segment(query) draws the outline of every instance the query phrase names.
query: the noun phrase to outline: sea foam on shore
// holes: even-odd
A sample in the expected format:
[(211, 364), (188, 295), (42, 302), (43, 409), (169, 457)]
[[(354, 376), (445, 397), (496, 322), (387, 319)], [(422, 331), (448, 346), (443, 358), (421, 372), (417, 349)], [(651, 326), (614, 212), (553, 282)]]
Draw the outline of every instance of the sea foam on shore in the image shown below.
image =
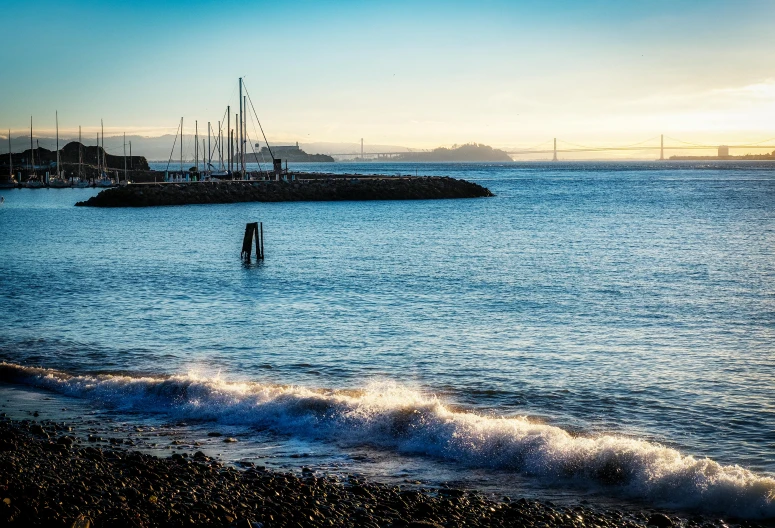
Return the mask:
[(253, 426), (293, 435), (355, 445), (368, 444), (405, 453), (431, 456), (476, 467), (511, 471), (573, 486), (607, 486), (624, 496), (642, 499), (660, 505), (752, 518), (775, 518), (775, 480), (736, 466), (722, 465), (709, 459), (697, 458), (658, 444), (620, 436), (604, 435), (593, 437), (575, 436), (559, 427), (532, 422), (524, 417), (497, 418), (455, 410), (437, 398), (391, 383), (374, 383), (361, 390), (347, 391), (322, 390), (248, 382), (235, 382), (191, 374), (162, 377), (76, 374), (4, 363), (0, 365), (0, 380), (22, 383), (72, 396), (95, 400), (113, 408), (162, 414), (173, 419), (207, 421), (228, 425)]

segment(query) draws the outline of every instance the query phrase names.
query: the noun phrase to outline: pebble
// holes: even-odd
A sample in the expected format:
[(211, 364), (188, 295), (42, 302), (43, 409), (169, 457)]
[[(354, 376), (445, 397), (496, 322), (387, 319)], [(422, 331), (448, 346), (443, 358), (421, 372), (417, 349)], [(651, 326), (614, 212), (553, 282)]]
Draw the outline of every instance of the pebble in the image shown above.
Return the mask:
[[(0, 443), (13, 449), (0, 449), (0, 526), (127, 527), (167, 527), (200, 526), (244, 528), (305, 527), (396, 527), (428, 528), (451, 527), (502, 527), (633, 528), (681, 526), (713, 528), (740, 526), (731, 521), (694, 516), (689, 521), (659, 512), (635, 512), (596, 508), (588, 503), (570, 507), (522, 498), (498, 501), (472, 491), (446, 487), (439, 489), (411, 489), (373, 483), (362, 478), (315, 475), (309, 466), (303, 466), (301, 474), (285, 473), (254, 466), (244, 470), (222, 465), (199, 450), (192, 455), (176, 453), (165, 459), (129, 450), (125, 444), (80, 443), (78, 434), (60, 436), (55, 442), (40, 434), (39, 424), (11, 421), (6, 418), (0, 420)], [(757, 523), (745, 521), (744, 528), (755, 528)]]

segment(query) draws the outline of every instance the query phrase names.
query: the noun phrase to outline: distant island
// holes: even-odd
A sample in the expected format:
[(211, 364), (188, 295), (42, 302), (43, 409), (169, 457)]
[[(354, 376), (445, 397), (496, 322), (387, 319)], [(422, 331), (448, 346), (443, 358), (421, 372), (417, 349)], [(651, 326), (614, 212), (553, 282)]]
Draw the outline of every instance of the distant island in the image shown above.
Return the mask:
[(459, 145), (455, 145), (451, 148), (440, 147), (428, 152), (411, 152), (403, 153), (391, 158), (391, 160), (400, 161), (425, 162), (510, 162), (514, 160), (503, 150), (495, 149), (487, 145), (474, 143)]
[[(273, 157), (286, 161), (299, 163), (300, 162), (329, 163), (335, 161), (333, 157), (323, 154), (309, 154), (302, 150), (297, 141), (296, 145), (282, 146), (271, 147), (271, 150), (265, 146), (261, 147), (257, 153), (250, 153), (246, 154), (246, 161), (250, 163), (264, 163), (271, 164)], [(259, 149), (259, 143), (254, 146)], [(237, 160), (235, 155), (235, 162)]]

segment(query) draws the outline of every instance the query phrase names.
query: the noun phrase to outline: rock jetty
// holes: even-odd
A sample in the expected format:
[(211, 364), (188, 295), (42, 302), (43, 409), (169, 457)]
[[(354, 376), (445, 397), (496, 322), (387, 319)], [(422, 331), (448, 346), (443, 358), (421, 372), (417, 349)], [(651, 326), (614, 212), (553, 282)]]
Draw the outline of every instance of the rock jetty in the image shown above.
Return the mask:
[(139, 207), (196, 204), (215, 204), (247, 202), (375, 200), (406, 200), (487, 197), (494, 196), (488, 189), (472, 182), (445, 177), (352, 177), (318, 178), (290, 181), (250, 181), (143, 184), (107, 189), (83, 202), (78, 202), (76, 206), (109, 207)]
[[(588, 505), (561, 506), (533, 500), (504, 498), (495, 500), (477, 492), (451, 487), (427, 488), (383, 485), (352, 476), (329, 476), (306, 466), (295, 472), (279, 472), (250, 464), (245, 470), (225, 465), (201, 452), (177, 452), (168, 458), (160, 458), (116, 445), (106, 446), (66, 423), (51, 421), (16, 421), (0, 418), (0, 526), (117, 527), (305, 527), (395, 527), (430, 528), (453, 527), (565, 527), (569, 528), (658, 527), (714, 528), (737, 525), (702, 517), (682, 518), (656, 511), (625, 511), (593, 508)], [(750, 528), (757, 524), (744, 521), (742, 525)]]

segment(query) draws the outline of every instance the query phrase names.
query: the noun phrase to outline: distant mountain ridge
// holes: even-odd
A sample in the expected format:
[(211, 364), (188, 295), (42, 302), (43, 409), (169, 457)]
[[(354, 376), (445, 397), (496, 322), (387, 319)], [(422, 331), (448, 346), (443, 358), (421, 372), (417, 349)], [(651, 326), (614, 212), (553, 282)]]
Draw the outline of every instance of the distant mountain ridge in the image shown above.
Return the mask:
[[(385, 144), (365, 144), (363, 151), (365, 155), (384, 152), (401, 153), (399, 157), (393, 157), (392, 161), (409, 161), (422, 162), (455, 161), (459, 162), (474, 161), (508, 162), (512, 160), (506, 152), (483, 144), (470, 143), (462, 145), (454, 145), (450, 148), (441, 147), (428, 151), (413, 151), (409, 147)], [(130, 141), (132, 155), (141, 156), (150, 161), (167, 161), (171, 155), (173, 161), (180, 159), (180, 142), (175, 140), (175, 135), (167, 134), (162, 136), (150, 137), (135, 135), (126, 135), (127, 148), (126, 153), (130, 154)], [(304, 152), (304, 161), (329, 161), (328, 156), (332, 153), (350, 153), (355, 156), (360, 154), (360, 143), (319, 142), (299, 143), (298, 147)], [(124, 156), (124, 136), (107, 136), (104, 141), (105, 153), (116, 156)], [(192, 163), (195, 158), (193, 135), (185, 134), (183, 144), (183, 157), (186, 163)], [(30, 148), (30, 136), (12, 137), (11, 148), (13, 152), (18, 153)], [(33, 146), (52, 150), (56, 149), (56, 139), (48, 136), (33, 137)], [(96, 133), (94, 136), (84, 135), (82, 141), (85, 146), (96, 146)], [(60, 148), (78, 139), (62, 135), (59, 140)], [(0, 140), (0, 155), (7, 152), (7, 136)], [(215, 151), (215, 138), (211, 138), (211, 148)], [(281, 141), (272, 141), (270, 145), (282, 145)], [(313, 159), (318, 155), (326, 155), (325, 158)], [(213, 159), (217, 160), (217, 151), (213, 152)], [(287, 160), (291, 156), (277, 156)], [(249, 149), (247, 155), (252, 158), (252, 153)], [(265, 143), (261, 142), (261, 148), (265, 148)]]
[[(132, 155), (140, 155), (151, 161), (167, 161), (175, 144), (172, 160), (180, 159), (180, 143), (175, 141), (175, 135), (170, 134), (160, 136), (150, 137), (135, 135), (127, 135), (127, 156), (129, 152), (129, 143), (132, 142)], [(360, 153), (360, 143), (316, 142), (303, 143), (299, 142), (299, 147), (311, 155), (344, 152)], [(123, 136), (105, 136), (105, 149), (107, 153), (115, 155), (123, 155)], [(403, 152), (411, 150), (402, 146), (378, 144), (364, 146), (364, 153), (381, 152)], [(30, 148), (30, 140), (29, 135), (12, 137), (11, 148), (14, 153), (21, 152)], [(194, 159), (194, 149), (192, 137), (185, 133), (183, 147), (183, 158), (191, 163)], [(52, 150), (56, 149), (56, 139), (48, 136), (35, 136), (32, 141), (35, 148), (39, 142), (40, 147)], [(92, 135), (83, 135), (82, 143), (87, 146), (96, 146), (96, 134)], [(8, 143), (7, 136), (2, 136), (0, 140), (0, 155), (7, 152)], [(71, 141), (77, 141), (77, 137), (63, 136), (59, 140), (60, 148)], [(272, 141), (270, 145), (283, 145), (283, 141)], [(215, 149), (215, 142), (214, 137), (211, 141), (211, 148)], [(217, 159), (217, 151), (213, 158)]]

